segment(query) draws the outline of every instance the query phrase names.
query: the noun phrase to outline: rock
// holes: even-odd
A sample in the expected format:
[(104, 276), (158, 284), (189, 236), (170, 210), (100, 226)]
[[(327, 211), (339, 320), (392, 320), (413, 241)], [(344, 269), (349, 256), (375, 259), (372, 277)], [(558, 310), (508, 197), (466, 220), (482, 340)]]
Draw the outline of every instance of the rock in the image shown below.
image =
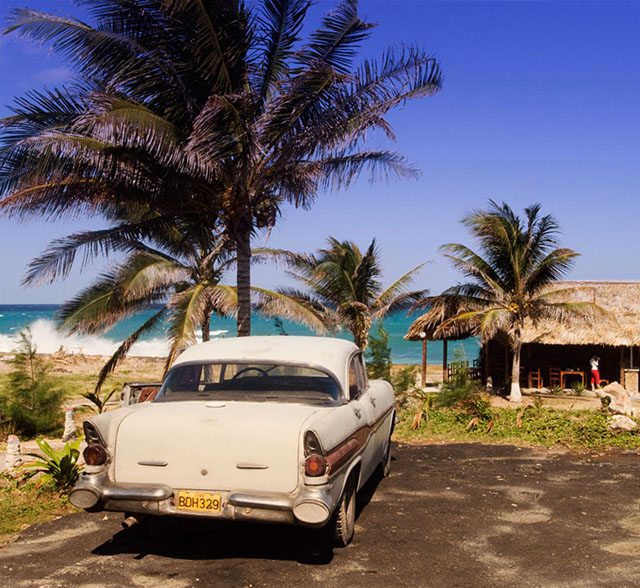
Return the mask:
[(20, 467), (22, 463), (21, 451), (19, 438), (15, 435), (9, 435), (7, 441), (5, 468), (7, 472), (12, 472)]
[(608, 428), (613, 431), (617, 430), (628, 431), (633, 431), (638, 429), (638, 424), (633, 420), (627, 416), (622, 415), (618, 414), (612, 416), (607, 420)]
[(65, 419), (64, 432), (62, 437), (62, 441), (68, 441), (76, 438), (75, 422), (74, 415), (74, 408), (69, 408), (65, 410)]
[(630, 417), (634, 417), (638, 416), (638, 411), (632, 406), (632, 402), (628, 392), (617, 382), (613, 382), (604, 388), (596, 390), (597, 395), (602, 399), (609, 398), (610, 402), (608, 409), (610, 413), (624, 415)]

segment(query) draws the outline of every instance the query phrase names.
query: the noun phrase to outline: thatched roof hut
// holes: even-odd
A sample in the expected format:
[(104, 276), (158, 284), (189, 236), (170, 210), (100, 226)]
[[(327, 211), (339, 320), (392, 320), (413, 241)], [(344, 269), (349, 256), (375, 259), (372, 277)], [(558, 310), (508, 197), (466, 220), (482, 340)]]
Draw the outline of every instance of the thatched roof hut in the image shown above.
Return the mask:
[[(602, 357), (601, 368), (607, 379), (614, 379), (625, 382), (630, 372), (636, 372), (640, 354), (640, 282), (586, 281), (564, 281), (553, 284), (553, 290), (564, 291), (558, 297), (558, 301), (595, 303), (607, 312), (591, 320), (576, 319), (563, 324), (548, 320), (538, 322), (535, 326), (530, 322), (523, 329), (523, 377), (532, 369), (540, 370), (542, 381), (546, 382), (549, 369), (554, 366), (577, 366), (574, 371), (589, 376), (588, 358), (596, 353)], [(453, 323), (450, 328), (437, 330), (446, 319), (456, 315), (456, 309), (436, 307), (414, 321), (405, 338), (412, 341), (441, 340), (445, 341), (466, 338), (475, 334), (469, 324)], [(483, 346), (482, 356), (485, 367), (485, 375), (492, 375), (493, 381), (507, 378), (510, 352), (503, 336), (499, 335)], [(638, 385), (628, 384), (628, 389), (636, 390)]]

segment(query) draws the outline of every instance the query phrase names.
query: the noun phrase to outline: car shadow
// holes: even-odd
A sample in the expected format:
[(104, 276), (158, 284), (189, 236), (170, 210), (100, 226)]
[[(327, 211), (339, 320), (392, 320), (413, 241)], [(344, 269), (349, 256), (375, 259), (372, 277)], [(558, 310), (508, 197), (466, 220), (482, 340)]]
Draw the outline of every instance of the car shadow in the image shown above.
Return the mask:
[[(125, 528), (91, 551), (96, 556), (110, 556), (121, 554), (133, 554), (138, 560), (150, 555), (189, 560), (210, 560), (243, 558), (257, 559), (289, 560), (308, 565), (327, 565), (333, 560), (334, 552), (322, 530), (282, 525), (210, 520), (192, 518), (146, 517), (130, 528)], [(382, 477), (374, 474), (357, 495), (357, 518), (370, 501)]]
[(333, 550), (311, 529), (278, 525), (163, 517), (147, 517), (132, 527), (119, 532), (91, 552), (95, 555), (108, 556), (120, 554), (133, 554), (140, 560), (149, 555), (190, 560), (209, 560), (242, 558), (257, 559), (291, 560), (312, 565), (326, 565), (333, 559)]

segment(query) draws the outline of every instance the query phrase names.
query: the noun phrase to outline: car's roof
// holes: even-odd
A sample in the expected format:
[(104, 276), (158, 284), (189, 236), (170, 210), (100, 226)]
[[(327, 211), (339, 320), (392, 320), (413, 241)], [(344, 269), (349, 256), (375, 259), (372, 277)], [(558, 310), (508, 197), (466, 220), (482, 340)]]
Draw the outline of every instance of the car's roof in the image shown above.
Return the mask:
[(216, 339), (190, 347), (179, 356), (174, 365), (203, 361), (249, 361), (316, 365), (333, 373), (341, 382), (344, 378), (346, 362), (351, 354), (359, 349), (354, 343), (343, 339), (311, 336), (252, 336), (246, 337)]

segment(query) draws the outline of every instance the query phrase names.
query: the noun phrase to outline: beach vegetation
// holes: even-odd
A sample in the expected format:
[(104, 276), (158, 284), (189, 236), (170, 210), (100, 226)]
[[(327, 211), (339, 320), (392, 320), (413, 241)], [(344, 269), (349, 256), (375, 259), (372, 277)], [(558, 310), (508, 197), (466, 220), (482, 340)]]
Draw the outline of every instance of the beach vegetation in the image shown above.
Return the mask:
[(573, 393), (577, 396), (583, 396), (586, 389), (586, 388), (583, 382), (581, 381), (576, 381), (571, 384), (571, 389)]
[[(569, 410), (541, 407), (536, 410), (530, 407), (524, 412), (523, 408), (477, 407), (485, 417), (470, 426), (469, 411), (462, 407), (438, 408), (431, 404), (428, 411), (428, 418), (423, 418), (415, 425), (416, 407), (408, 403), (398, 410), (400, 421), (395, 429), (394, 438), (399, 441), (416, 442), (425, 440), (455, 442), (508, 443), (518, 445), (560, 446), (575, 449), (613, 449), (636, 450), (640, 448), (640, 435), (636, 432), (611, 432), (607, 426), (607, 417), (605, 413), (587, 410)], [(427, 414), (424, 408), (420, 416)]]
[(29, 437), (61, 431), (63, 416), (62, 404), (65, 398), (65, 392), (59, 381), (51, 373), (51, 367), (45, 357), (37, 353), (37, 347), (34, 343), (30, 329), (27, 327), (19, 333), (19, 344), (10, 363), (12, 369), (3, 380), (4, 390), (0, 391), (0, 420), (4, 428), (15, 434)]
[(424, 264), (417, 266), (385, 287), (379, 279), (382, 272), (380, 251), (374, 239), (364, 252), (352, 241), (340, 241), (330, 236), (326, 247), (315, 254), (300, 254), (282, 250), (266, 249), (260, 250), (263, 255), (283, 260), (290, 266), (288, 273), (302, 285), (302, 290), (291, 288), (277, 289), (277, 295), (266, 293), (259, 309), (263, 314), (279, 316), (302, 323), (320, 333), (332, 332), (340, 328), (348, 330), (352, 335), (355, 343), (363, 350), (367, 348), (369, 332), (373, 322), (380, 320), (389, 313), (408, 309), (426, 296), (427, 290), (410, 291), (408, 287)]
[(383, 379), (391, 383), (391, 370), (392, 366), (391, 351), (389, 344), (389, 336), (381, 320), (378, 324), (375, 334), (369, 334), (369, 342), (365, 356), (368, 375), (370, 379)]
[(407, 365), (399, 368), (392, 373), (391, 382), (396, 394), (402, 394), (416, 388), (416, 374), (418, 370), (417, 366), (411, 365)]
[[(366, 139), (372, 132), (395, 138), (386, 114), (411, 100), (433, 95), (443, 86), (439, 63), (415, 44), (385, 51), (379, 59), (365, 59), (355, 68), (358, 46), (370, 36), (375, 26), (359, 18), (356, 0), (344, 0), (336, 4), (306, 40), (302, 36), (310, 1), (265, 0), (251, 5), (235, 0), (208, 3), (191, 1), (141, 2), (134, 0), (84, 1), (92, 23), (24, 8), (10, 10), (5, 31), (49, 46), (73, 69), (73, 83), (53, 90), (32, 91), (14, 101), (13, 114), (2, 120), (0, 162), (0, 213), (29, 220), (34, 217), (52, 219), (100, 216), (116, 226), (96, 238), (82, 238), (55, 267), (57, 273), (67, 273), (78, 252), (86, 259), (110, 251), (122, 237), (145, 243), (160, 225), (160, 235), (166, 234), (166, 226), (186, 224), (222, 236), (235, 257), (238, 335), (250, 335), (252, 240), (257, 233), (273, 228), (284, 204), (308, 208), (320, 189), (344, 189), (363, 174), (371, 179), (416, 177), (418, 171), (395, 151), (367, 148)], [(205, 306), (202, 285), (182, 291), (176, 310)]]
[(103, 394), (95, 391), (83, 393), (82, 396), (91, 403), (96, 413), (99, 414), (103, 413), (106, 410), (107, 404), (114, 395), (119, 392), (119, 389), (114, 387), (109, 391)]
[(15, 540), (18, 533), (29, 526), (51, 520), (56, 517), (71, 513), (75, 510), (68, 502), (66, 495), (62, 495), (49, 485), (38, 485), (34, 480), (26, 481), (22, 478), (15, 479), (7, 475), (0, 474), (0, 545)]
[(35, 458), (35, 462), (30, 462), (22, 466), (26, 476), (31, 477), (39, 474), (38, 484), (50, 484), (57, 492), (66, 493), (78, 482), (80, 474), (80, 468), (77, 462), (80, 454), (79, 449), (82, 437), (74, 441), (66, 443), (62, 449), (56, 450), (43, 439), (38, 439), (37, 443), (42, 453), (26, 453), (30, 457)]
[(554, 289), (553, 284), (562, 278), (573, 265), (578, 253), (570, 249), (558, 247), (557, 234), (560, 227), (551, 215), (542, 215), (540, 204), (534, 204), (525, 209), (523, 218), (519, 217), (507, 204), (490, 201), (487, 210), (477, 210), (465, 217), (462, 221), (479, 243), (478, 253), (464, 244), (450, 243), (442, 246), (445, 255), (468, 280), (444, 291), (440, 296), (430, 299), (429, 304), (442, 307), (447, 317), (438, 328), (445, 329), (457, 325), (481, 336), (485, 343), (498, 334), (505, 335), (513, 354), (510, 378), (510, 400), (520, 401), (520, 359), (524, 321), (531, 321), (535, 324), (542, 319), (551, 319), (561, 323), (573, 320), (588, 320), (604, 311), (594, 304), (586, 302), (567, 302), (566, 297), (572, 288)]

